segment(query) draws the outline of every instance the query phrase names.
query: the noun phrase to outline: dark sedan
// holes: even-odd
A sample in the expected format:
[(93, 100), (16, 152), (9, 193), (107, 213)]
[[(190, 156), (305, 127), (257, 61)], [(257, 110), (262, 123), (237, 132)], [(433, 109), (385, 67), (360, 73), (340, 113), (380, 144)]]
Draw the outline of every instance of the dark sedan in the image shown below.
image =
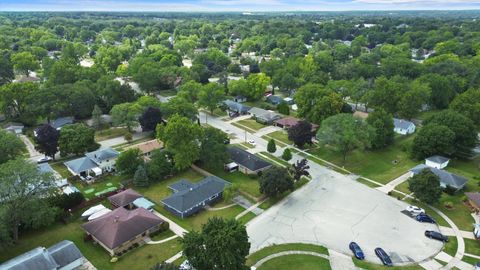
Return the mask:
[(353, 242), (352, 241), (349, 245), (350, 250), (352, 251), (354, 255), (357, 259), (361, 260), (365, 259), (365, 258), (364, 254), (362, 250), (357, 243)]
[(442, 234), (438, 232), (434, 231), (425, 231), (425, 236), (431, 239), (433, 239), (444, 242), (448, 242), (449, 241), (447, 236), (445, 236)]
[(377, 256), (382, 262), (385, 266), (393, 266), (393, 264), (390, 257), (389, 256), (382, 248), (376, 248), (375, 251), (375, 253)]
[(420, 214), (416, 216), (415, 219), (420, 222), (431, 223), (436, 223), (436, 222), (433, 218), (428, 215), (424, 214)]

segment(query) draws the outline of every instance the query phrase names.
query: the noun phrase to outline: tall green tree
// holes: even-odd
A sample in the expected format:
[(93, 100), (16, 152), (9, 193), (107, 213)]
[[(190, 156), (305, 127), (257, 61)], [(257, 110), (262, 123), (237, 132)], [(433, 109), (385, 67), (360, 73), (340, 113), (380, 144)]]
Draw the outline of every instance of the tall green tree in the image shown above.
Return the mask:
[(260, 193), (264, 194), (271, 197), (275, 197), (280, 195), (289, 190), (293, 191), (294, 187), (294, 182), (292, 176), (288, 172), (286, 168), (273, 167), (264, 171), (260, 177), (259, 181), (260, 187)]
[(98, 129), (102, 127), (103, 126), (102, 119), (103, 112), (102, 111), (98, 105), (96, 105), (95, 104), (94, 109), (92, 112), (92, 126), (96, 129)]
[(199, 159), (202, 163), (205, 166), (209, 169), (222, 169), (224, 164), (228, 161), (229, 157), (227, 151), (227, 147), (225, 143), (228, 139), (228, 135), (224, 132), (219, 129), (212, 127), (205, 127), (203, 130), (203, 135), (201, 139), (201, 145)]
[(25, 145), (15, 134), (8, 132), (4, 130), (0, 130), (0, 153), (2, 153), (0, 156), (0, 164), (4, 163), (8, 161), (16, 158), (22, 155), (22, 153), (26, 150)]
[(172, 161), (172, 155), (168, 151), (162, 150), (154, 150), (150, 157), (150, 161), (146, 163), (147, 174), (150, 182), (156, 182), (161, 181), (167, 177), (172, 175), (175, 171), (173, 162)]
[(298, 89), (295, 95), (295, 100), (298, 107), (298, 115), (314, 123), (319, 124), (326, 118), (341, 112), (344, 105), (344, 102), (339, 94), (336, 93), (329, 89), (324, 88), (322, 85), (316, 84), (306, 84)]
[(148, 187), (149, 185), (149, 179), (145, 168), (143, 165), (139, 165), (136, 170), (134, 175), (133, 182), (134, 186), (139, 187)]
[(224, 100), (225, 94), (223, 87), (216, 83), (210, 83), (208, 84), (203, 86), (198, 96), (198, 101), (199, 105), (204, 107), (208, 109), (209, 110), (212, 115), (214, 113), (213, 112), (219, 105), (222, 100)]
[(428, 124), (422, 128), (414, 139), (412, 147), (412, 155), (417, 159), (423, 159), (429, 157), (433, 155), (443, 155), (450, 156), (454, 151), (454, 147), (455, 133), (447, 127), (442, 125), (434, 124)]
[(14, 78), (13, 65), (10, 59), (10, 55), (8, 51), (0, 51), (0, 86), (11, 82)]
[(364, 121), (357, 119), (350, 114), (337, 114), (339, 115), (332, 116), (324, 120), (320, 128), (317, 133), (317, 139), (322, 146), (329, 146), (341, 154), (343, 162), (344, 164), (346, 162), (346, 158), (348, 153), (356, 149), (363, 149), (370, 146), (370, 143), (373, 131)]
[(166, 149), (172, 152), (175, 166), (178, 169), (184, 169), (190, 166), (194, 162), (199, 159), (200, 149), (200, 143), (203, 131), (200, 126), (194, 123), (188, 118), (176, 114), (169, 118), (167, 125), (157, 125), (157, 138), (164, 142)]
[(53, 223), (59, 210), (50, 206), (45, 198), (53, 195), (55, 191), (55, 179), (53, 175), (48, 173), (41, 173), (35, 164), (20, 159), (12, 160), (0, 165), (0, 198), (2, 198), (2, 205), (0, 213), (0, 230), (4, 230), (0, 234), (2, 243), (15, 243), (19, 240), (20, 227), (25, 228), (31, 228), (35, 229)]
[(11, 56), (11, 59), (13, 63), (15, 70), (19, 72), (23, 73), (28, 76), (30, 71), (34, 71), (40, 67), (38, 62), (36, 58), (29, 52), (21, 52)]
[(138, 117), (139, 113), (134, 106), (133, 107), (131, 103), (121, 103), (123, 104), (118, 104), (114, 106), (110, 112), (110, 114), (112, 118), (112, 122), (114, 126), (123, 126), (127, 127), (128, 131), (132, 132), (134, 128), (138, 126)]
[(246, 93), (246, 97), (250, 99), (251, 100), (258, 100), (264, 96), (267, 87), (270, 83), (271, 82), (270, 78), (266, 75), (262, 73), (258, 73), (256, 74), (252, 74), (248, 76), (247, 81), (248, 87), (249, 87), (247, 92)]
[(382, 109), (378, 109), (373, 112), (369, 113), (368, 118), (367, 116), (366, 122), (375, 130), (371, 139), (371, 144), (372, 148), (378, 149), (383, 148), (393, 143), (394, 137), (394, 126), (393, 119), (392, 115), (387, 113)]
[(478, 126), (480, 126), (480, 89), (476, 89), (472, 88), (461, 94), (455, 97), (455, 99), (451, 102), (450, 107), (451, 109), (460, 113), (464, 115), (470, 119)]
[(271, 153), (277, 152), (275, 151), (277, 150), (276, 147), (275, 141), (274, 139), (270, 139), (267, 145), (267, 151)]
[(195, 269), (202, 270), (222, 270), (226, 269), (233, 270), (245, 270), (246, 257), (249, 253), (250, 245), (245, 227), (240, 222), (233, 219), (227, 220), (215, 217), (208, 220), (206, 224), (202, 225), (202, 232), (193, 231), (186, 233), (181, 241), (183, 246), (183, 253)]
[(64, 157), (70, 154), (79, 155), (92, 151), (98, 148), (99, 146), (95, 141), (94, 137), (95, 133), (94, 129), (90, 128), (85, 125), (81, 123), (75, 123), (77, 124), (67, 125), (61, 129), (58, 143), (61, 156)]
[(143, 166), (144, 162), (142, 155), (139, 149), (137, 148), (132, 148), (120, 153), (120, 154), (116, 160), (116, 168), (121, 174), (126, 175), (134, 175), (137, 170), (139, 166)]
[(412, 177), (408, 180), (409, 190), (414, 193), (415, 197), (421, 201), (430, 204), (437, 203), (441, 197), (442, 191), (440, 184), (440, 181), (438, 176), (434, 174), (428, 169), (424, 169), (419, 173)]

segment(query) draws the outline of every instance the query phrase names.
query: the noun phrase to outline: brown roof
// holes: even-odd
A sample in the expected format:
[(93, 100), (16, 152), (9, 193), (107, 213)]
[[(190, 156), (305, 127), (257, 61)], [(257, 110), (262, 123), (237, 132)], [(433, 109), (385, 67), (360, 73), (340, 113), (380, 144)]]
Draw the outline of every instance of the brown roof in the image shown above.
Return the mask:
[(135, 200), (139, 198), (144, 197), (132, 189), (128, 189), (121, 192), (111, 196), (107, 198), (114, 206), (121, 207), (125, 206), (131, 203)]
[[(303, 120), (293, 117), (287, 117), (274, 121), (274, 122), (288, 128), (294, 126), (299, 122)], [(312, 130), (316, 130), (319, 126), (319, 125), (311, 123), (312, 127)]]
[(136, 148), (138, 149), (144, 154), (148, 153), (154, 150), (163, 148), (163, 142), (159, 142), (157, 139), (153, 140), (137, 144), (129, 147), (128, 149), (132, 148)]
[(474, 203), (476, 207), (480, 207), (480, 193), (478, 192), (466, 192), (465, 194), (472, 203)]
[(365, 119), (367, 118), (369, 114), (366, 112), (359, 111), (355, 111), (353, 114), (354, 117), (359, 117), (357, 118)]
[(139, 208), (132, 210), (127, 210), (124, 208), (117, 208), (111, 212), (91, 221), (88, 222), (82, 225), (82, 228), (89, 234), (106, 246), (111, 249), (115, 248), (143, 233), (150, 229), (163, 223), (164, 221), (154, 214), (143, 208)]

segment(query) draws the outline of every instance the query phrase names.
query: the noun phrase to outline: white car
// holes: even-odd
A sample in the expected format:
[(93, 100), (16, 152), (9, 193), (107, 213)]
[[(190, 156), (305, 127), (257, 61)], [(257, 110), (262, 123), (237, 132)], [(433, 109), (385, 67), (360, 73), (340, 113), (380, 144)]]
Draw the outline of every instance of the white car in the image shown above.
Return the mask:
[(45, 156), (37, 160), (37, 162), (38, 164), (45, 163), (52, 160), (52, 158), (48, 156)]
[(406, 211), (410, 212), (412, 215), (416, 216), (420, 214), (425, 214), (425, 210), (416, 206), (410, 205), (406, 208)]
[(253, 140), (249, 140), (248, 143), (249, 144), (253, 146), (254, 148), (256, 146), (256, 142)]

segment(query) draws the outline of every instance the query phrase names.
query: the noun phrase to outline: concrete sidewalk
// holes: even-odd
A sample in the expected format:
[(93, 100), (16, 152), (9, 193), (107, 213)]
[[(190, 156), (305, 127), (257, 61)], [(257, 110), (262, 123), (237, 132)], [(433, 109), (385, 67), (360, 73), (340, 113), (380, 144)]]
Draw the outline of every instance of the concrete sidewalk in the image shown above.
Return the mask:
[(153, 213), (165, 221), (169, 223), (169, 229), (177, 235), (181, 237), (183, 237), (184, 234), (188, 232), (188, 231), (168, 218), (165, 216), (154, 210)]

